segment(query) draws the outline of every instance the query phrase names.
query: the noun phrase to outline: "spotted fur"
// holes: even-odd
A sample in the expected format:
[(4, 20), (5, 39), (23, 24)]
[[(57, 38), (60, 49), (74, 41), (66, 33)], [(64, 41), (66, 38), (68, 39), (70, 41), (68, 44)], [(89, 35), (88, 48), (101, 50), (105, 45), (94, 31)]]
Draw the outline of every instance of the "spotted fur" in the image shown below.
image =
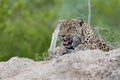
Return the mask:
[(103, 41), (96, 35), (94, 30), (89, 24), (85, 23), (84, 23), (83, 19), (68, 19), (66, 20), (60, 20), (59, 23), (61, 24), (60, 29), (60, 34), (59, 34), (61, 42), (61, 46), (58, 46), (60, 47), (56, 50), (56, 54), (58, 55), (62, 55), (68, 53), (70, 53), (76, 51), (89, 49), (93, 50), (95, 49), (99, 49), (103, 51), (109, 51), (109, 48), (105, 42)]

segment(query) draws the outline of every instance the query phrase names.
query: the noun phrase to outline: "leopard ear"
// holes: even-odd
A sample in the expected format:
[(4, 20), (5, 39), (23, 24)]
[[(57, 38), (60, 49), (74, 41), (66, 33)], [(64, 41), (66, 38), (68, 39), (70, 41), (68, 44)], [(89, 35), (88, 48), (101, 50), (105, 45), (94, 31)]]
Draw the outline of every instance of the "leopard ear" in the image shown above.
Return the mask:
[(82, 25), (84, 22), (85, 21), (81, 18), (78, 19), (80, 26), (82, 26)]
[(61, 24), (62, 24), (64, 20), (62, 19), (61, 19), (57, 22), (59, 22), (60, 30), (61, 30), (62, 26), (61, 28)]
[(65, 20), (60, 19), (62, 20), (59, 20), (59, 23), (61, 23)]

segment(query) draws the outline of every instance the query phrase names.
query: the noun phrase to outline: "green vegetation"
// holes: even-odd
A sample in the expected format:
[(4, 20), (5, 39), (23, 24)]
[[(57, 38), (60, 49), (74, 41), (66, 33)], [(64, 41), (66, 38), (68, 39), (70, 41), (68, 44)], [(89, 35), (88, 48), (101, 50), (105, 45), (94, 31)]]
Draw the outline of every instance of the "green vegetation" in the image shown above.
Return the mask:
[[(35, 60), (43, 60), (44, 58), (47, 54), (47, 50), (49, 47), (51, 39), (51, 35), (54, 29), (58, 23), (57, 23), (59, 19), (70, 18), (77, 18), (82, 17), (87, 23), (87, 17), (88, 11), (87, 0), (38, 0), (0, 0), (0, 61), (4, 60), (8, 60), (10, 58), (14, 56), (27, 57), (31, 58)], [(120, 46), (120, 22), (119, 24), (120, 19), (119, 15), (120, 11), (119, 9), (120, 5), (120, 1), (118, 0), (91, 0), (92, 12), (92, 17), (91, 24), (98, 32), (99, 30), (100, 35), (111, 47), (116, 48)]]

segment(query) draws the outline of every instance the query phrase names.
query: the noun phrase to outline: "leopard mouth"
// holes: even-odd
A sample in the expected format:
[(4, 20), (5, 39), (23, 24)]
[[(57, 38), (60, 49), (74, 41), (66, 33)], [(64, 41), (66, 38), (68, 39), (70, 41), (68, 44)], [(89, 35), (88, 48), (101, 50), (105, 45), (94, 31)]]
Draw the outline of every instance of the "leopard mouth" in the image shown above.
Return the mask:
[(64, 40), (63, 41), (63, 45), (67, 48), (71, 48), (72, 46), (72, 44), (73, 40), (69, 39), (68, 40), (66, 39)]
[(66, 45), (70, 44), (69, 43), (69, 40), (63, 40), (63, 44)]

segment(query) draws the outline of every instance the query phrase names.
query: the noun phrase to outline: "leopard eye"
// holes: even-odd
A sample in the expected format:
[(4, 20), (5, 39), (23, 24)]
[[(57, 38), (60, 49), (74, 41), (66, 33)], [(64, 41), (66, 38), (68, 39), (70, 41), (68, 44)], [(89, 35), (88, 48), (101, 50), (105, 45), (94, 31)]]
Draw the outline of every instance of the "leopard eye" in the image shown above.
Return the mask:
[(71, 31), (75, 30), (76, 28), (74, 26), (70, 26), (68, 30)]
[(76, 28), (72, 28), (72, 27), (68, 29), (68, 31), (70, 34), (74, 33), (75, 29)]

